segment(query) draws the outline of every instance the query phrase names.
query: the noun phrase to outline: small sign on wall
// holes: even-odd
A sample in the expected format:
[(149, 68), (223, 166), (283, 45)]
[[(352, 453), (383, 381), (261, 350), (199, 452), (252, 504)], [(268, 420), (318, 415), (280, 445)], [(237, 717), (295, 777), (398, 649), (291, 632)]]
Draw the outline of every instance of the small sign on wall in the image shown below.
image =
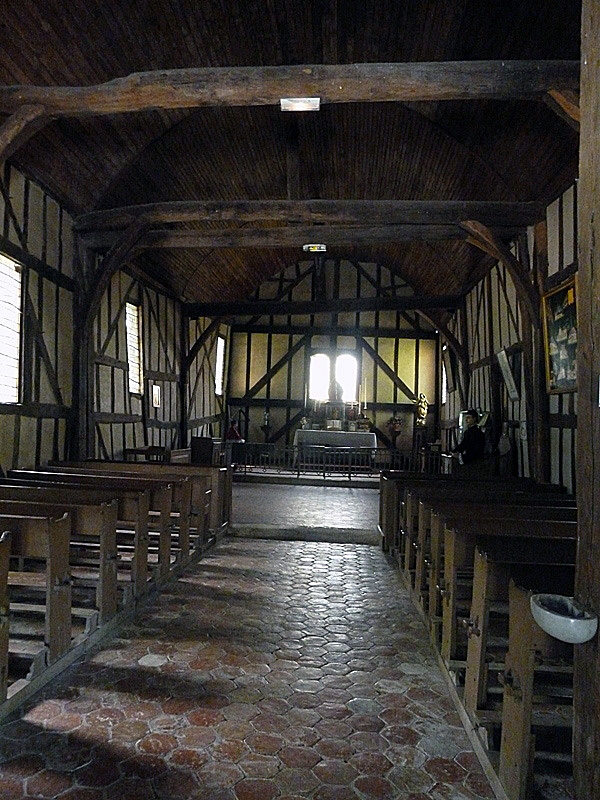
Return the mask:
[(506, 350), (504, 348), (496, 353), (496, 355), (502, 374), (509, 398), (512, 401), (517, 401), (520, 399), (520, 395)]
[(153, 408), (159, 408), (161, 405), (161, 394), (160, 385), (153, 384), (152, 389), (152, 404)]

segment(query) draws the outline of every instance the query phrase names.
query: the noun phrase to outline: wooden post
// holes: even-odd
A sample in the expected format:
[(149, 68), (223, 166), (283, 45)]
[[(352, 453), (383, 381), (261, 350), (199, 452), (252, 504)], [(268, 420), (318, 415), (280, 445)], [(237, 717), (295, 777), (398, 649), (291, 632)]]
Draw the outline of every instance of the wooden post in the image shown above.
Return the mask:
[[(600, 297), (600, 98), (597, 93), (600, 77), (600, 6), (596, 0), (583, 0), (582, 12), (581, 91), (581, 124), (578, 237), (579, 274), (578, 309), (578, 431), (577, 494), (579, 514), (579, 541), (577, 553), (576, 598), (598, 613), (600, 609), (600, 457), (600, 417), (599, 394), (600, 362), (600, 314), (598, 308)], [(575, 646), (574, 669), (574, 772), (577, 800), (596, 797), (600, 782), (600, 660), (599, 639), (596, 635), (590, 642)]]
[(190, 321), (188, 316), (183, 312), (180, 317), (180, 355), (179, 378), (179, 413), (180, 417), (179, 428), (179, 442), (178, 447), (182, 449), (187, 447), (188, 439), (188, 407), (187, 388), (189, 376), (188, 347), (189, 338), (188, 334)]

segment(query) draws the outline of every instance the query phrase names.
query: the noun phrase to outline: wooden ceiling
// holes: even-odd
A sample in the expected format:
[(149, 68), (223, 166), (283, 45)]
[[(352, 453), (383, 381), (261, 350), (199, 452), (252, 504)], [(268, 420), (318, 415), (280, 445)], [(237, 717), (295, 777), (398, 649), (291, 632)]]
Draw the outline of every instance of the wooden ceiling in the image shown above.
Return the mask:
[[(0, 23), (0, 112), (6, 128), (26, 100), (26, 92), (8, 86), (45, 87), (30, 94), (28, 105), (42, 111), (34, 131), (14, 145), (11, 159), (67, 206), (87, 243), (105, 252), (137, 213), (95, 215), (90, 212), (147, 204), (188, 203), (170, 208), (155, 207), (133, 257), (136, 265), (187, 303), (238, 301), (248, 298), (262, 281), (287, 266), (306, 259), (301, 244), (309, 240), (327, 243), (329, 256), (377, 262), (395, 271), (422, 296), (461, 295), (487, 270), (491, 259), (466, 239), (460, 220), (475, 218), (489, 226), (501, 240), (540, 217), (540, 209), (569, 186), (577, 175), (578, 133), (574, 119), (556, 111), (547, 88), (531, 90), (532, 77), (513, 77), (510, 92), (491, 91), (507, 72), (507, 62), (579, 61), (580, 3), (557, 0), (458, 0), (202, 0), (43, 0), (22, 0), (6, 5)], [(101, 92), (89, 92), (83, 106), (52, 105), (50, 87), (93, 87), (135, 73), (154, 73), (131, 81), (117, 108), (99, 110)], [(276, 101), (280, 87), (307, 88), (324, 98), (319, 112), (282, 113)], [(492, 74), (448, 71), (446, 85), (436, 83), (444, 62), (495, 62)], [(136, 111), (132, 97), (148, 83), (151, 102)], [(165, 85), (177, 89), (177, 102), (160, 102)], [(410, 79), (396, 78), (391, 65), (405, 65)], [(414, 69), (422, 62), (433, 62), (432, 71)], [(336, 69), (355, 63), (356, 73)], [(287, 67), (279, 71), (245, 69)]]

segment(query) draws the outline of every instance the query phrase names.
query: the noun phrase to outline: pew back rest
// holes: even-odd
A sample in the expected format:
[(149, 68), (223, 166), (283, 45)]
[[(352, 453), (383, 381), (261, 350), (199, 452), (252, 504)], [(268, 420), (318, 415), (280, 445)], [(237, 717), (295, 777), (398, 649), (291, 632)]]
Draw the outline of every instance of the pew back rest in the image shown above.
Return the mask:
[(50, 559), (57, 553), (65, 551), (65, 544), (68, 551), (71, 528), (71, 519), (69, 513), (54, 517), (11, 514), (0, 514), (0, 529), (11, 531), (11, 554), (40, 559)]

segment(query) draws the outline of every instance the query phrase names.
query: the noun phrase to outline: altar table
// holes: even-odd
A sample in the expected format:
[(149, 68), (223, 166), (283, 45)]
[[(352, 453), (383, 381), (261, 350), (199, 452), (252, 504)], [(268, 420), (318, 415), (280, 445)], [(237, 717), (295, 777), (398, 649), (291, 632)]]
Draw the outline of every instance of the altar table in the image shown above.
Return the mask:
[(323, 430), (297, 429), (294, 436), (293, 445), (296, 447), (305, 445), (310, 446), (342, 447), (353, 448), (369, 448), (373, 449), (377, 448), (377, 439), (376, 434), (368, 431), (347, 431)]

